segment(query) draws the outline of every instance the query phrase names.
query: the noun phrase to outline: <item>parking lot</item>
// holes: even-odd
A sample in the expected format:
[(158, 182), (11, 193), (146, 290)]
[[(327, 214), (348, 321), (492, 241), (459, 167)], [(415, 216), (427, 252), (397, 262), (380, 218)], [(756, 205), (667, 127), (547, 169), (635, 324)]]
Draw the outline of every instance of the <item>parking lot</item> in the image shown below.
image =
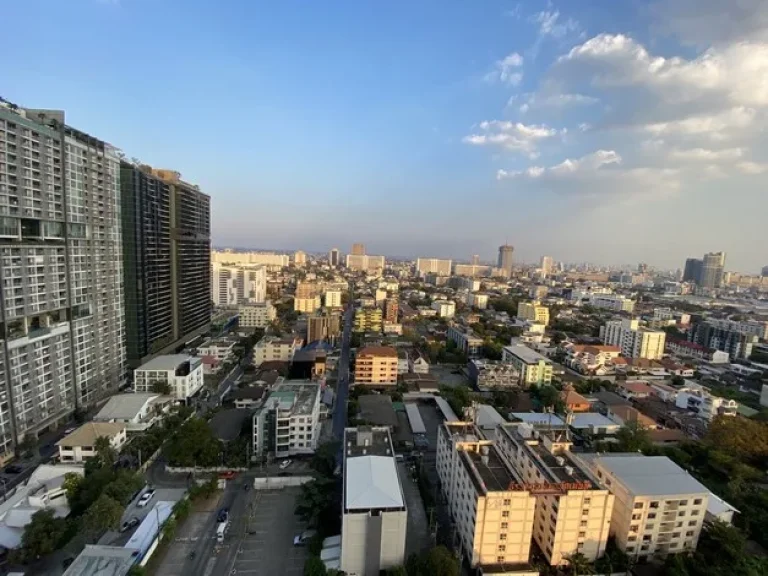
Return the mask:
[[(250, 516), (240, 541), (231, 543), (237, 548), (231, 571), (225, 572), (219, 570), (218, 564), (216, 574), (227, 573), (254, 576), (272, 576), (277, 574), (291, 576), (300, 576), (303, 572), (304, 566), (308, 553), (306, 548), (293, 546), (293, 537), (302, 532), (305, 528), (293, 512), (299, 488), (289, 488), (288, 489), (257, 492), (250, 507)], [(235, 529), (229, 534), (235, 534)]]

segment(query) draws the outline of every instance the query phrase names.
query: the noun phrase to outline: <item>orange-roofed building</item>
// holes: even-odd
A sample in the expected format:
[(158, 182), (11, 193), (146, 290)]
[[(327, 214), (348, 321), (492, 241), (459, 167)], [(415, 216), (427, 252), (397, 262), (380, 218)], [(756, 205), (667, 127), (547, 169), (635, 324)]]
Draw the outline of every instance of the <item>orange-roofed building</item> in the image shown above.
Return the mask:
[(571, 412), (578, 413), (589, 412), (591, 408), (591, 404), (585, 397), (578, 393), (570, 387), (569, 387), (560, 392), (561, 400), (564, 402), (566, 410)]
[(607, 416), (612, 420), (618, 424), (625, 425), (631, 422), (637, 422), (642, 428), (649, 429), (654, 429), (658, 427), (657, 422), (631, 406), (616, 405), (608, 407)]
[(617, 393), (625, 398), (630, 400), (637, 399), (646, 398), (654, 394), (654, 390), (650, 384), (646, 381), (641, 381), (632, 381), (618, 382)]

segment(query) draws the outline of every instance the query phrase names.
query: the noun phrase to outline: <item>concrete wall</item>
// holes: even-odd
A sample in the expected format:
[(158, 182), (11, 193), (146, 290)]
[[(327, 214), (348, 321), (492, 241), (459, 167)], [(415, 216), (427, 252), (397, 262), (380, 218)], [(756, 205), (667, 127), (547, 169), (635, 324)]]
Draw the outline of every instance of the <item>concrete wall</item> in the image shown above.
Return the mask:
[(300, 486), (312, 480), (312, 477), (308, 476), (293, 476), (289, 477), (272, 477), (254, 478), (254, 490), (262, 490), (279, 489), (287, 487), (291, 487)]

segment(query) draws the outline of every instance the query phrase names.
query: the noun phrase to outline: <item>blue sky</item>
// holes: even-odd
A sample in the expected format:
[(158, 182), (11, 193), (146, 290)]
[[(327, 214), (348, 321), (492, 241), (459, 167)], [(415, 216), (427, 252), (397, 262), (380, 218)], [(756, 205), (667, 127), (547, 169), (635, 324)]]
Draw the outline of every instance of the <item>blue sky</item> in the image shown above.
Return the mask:
[(0, 95), (21, 105), (65, 109), (70, 123), (108, 141), (147, 164), (175, 169), (212, 196), (214, 243), (225, 245), (321, 250), (362, 240), (373, 254), (493, 258), (495, 247), (507, 240), (517, 247), (518, 260), (533, 261), (547, 253), (560, 260), (681, 266), (684, 257), (722, 249), (728, 253), (727, 268), (751, 272), (768, 263), (764, 227), (768, 204), (764, 126), (768, 101), (768, 2), (743, 0), (737, 9), (725, 10), (718, 0), (537, 2), (443, 0), (368, 2), (141, 0), (28, 0), (4, 6), (4, 20), (27, 24), (4, 27), (0, 48), (6, 56), (0, 79)]

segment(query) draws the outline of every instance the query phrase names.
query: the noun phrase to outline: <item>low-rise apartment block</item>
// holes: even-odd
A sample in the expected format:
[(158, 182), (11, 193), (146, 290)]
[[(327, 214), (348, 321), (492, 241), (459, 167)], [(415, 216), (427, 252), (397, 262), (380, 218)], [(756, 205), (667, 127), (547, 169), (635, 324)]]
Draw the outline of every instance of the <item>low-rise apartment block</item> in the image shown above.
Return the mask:
[(431, 308), (436, 311), (438, 316), (442, 318), (452, 318), (455, 314), (456, 310), (456, 306), (453, 301), (445, 300), (436, 300), (431, 303)]
[(242, 328), (265, 328), (271, 324), (276, 318), (276, 310), (270, 301), (265, 301), (264, 303), (247, 305), (240, 306), (238, 310), (239, 314), (239, 326)]
[(407, 521), (407, 508), (398, 472), (390, 433), (388, 427), (359, 427), (346, 429), (344, 433), (342, 524), (340, 559), (340, 568), (346, 574), (352, 576), (378, 576), (381, 572), (404, 564)]
[(469, 292), (466, 298), (466, 302), (467, 306), (473, 307), (481, 310), (485, 310), (488, 306), (489, 298), (487, 294), (478, 293), (474, 292)]
[(522, 478), (521, 487), (526, 487), (536, 498), (536, 506), (533, 537), (551, 565), (567, 564), (569, 556), (578, 553), (582, 554), (591, 562), (603, 555), (609, 535), (614, 500), (613, 496), (582, 463), (571, 454), (570, 449), (572, 445), (566, 429), (549, 429), (522, 423), (518, 424), (501, 424), (497, 427), (495, 438), (498, 447)]
[(322, 304), (320, 295), (315, 295), (313, 296), (300, 298), (295, 296), (294, 301), (294, 311), (301, 313), (310, 314), (321, 308)]
[(471, 359), (467, 365), (469, 377), (473, 382), (476, 388), (481, 391), (485, 391), (493, 389), (506, 389), (519, 387), (520, 383), (520, 372), (510, 363), (480, 359)]
[(540, 324), (548, 325), (549, 321), (549, 309), (536, 301), (530, 302), (519, 302), (517, 312), (517, 318)]
[(527, 489), (523, 479), (500, 453), (492, 441), (484, 439), (475, 425), (471, 423), (456, 422), (443, 424), (438, 430), (436, 464), (443, 491), (453, 518), (461, 552), (472, 568), (483, 567), (483, 574), (512, 572), (537, 575), (538, 571), (531, 569), (527, 572), (536, 510), (536, 498)]
[(635, 302), (621, 295), (615, 294), (600, 294), (592, 293), (589, 298), (589, 304), (596, 308), (605, 309), (620, 312), (625, 312), (632, 313), (634, 310)]
[(361, 333), (370, 332), (381, 332), (383, 316), (381, 308), (361, 308), (356, 310), (353, 323), (353, 331)]
[(669, 353), (681, 358), (688, 358), (697, 359), (716, 364), (727, 364), (730, 360), (729, 354), (724, 351), (711, 348), (696, 343), (683, 340), (674, 340), (666, 339), (665, 344), (665, 350)]
[(355, 384), (395, 386), (397, 384), (398, 368), (398, 353), (394, 348), (381, 346), (373, 346), (360, 349), (356, 355), (354, 372)]
[(615, 497), (611, 525), (611, 535), (615, 536), (617, 545), (631, 557), (688, 552), (695, 550), (708, 507), (709, 491), (687, 472), (665, 456), (645, 456), (634, 454), (584, 454), (578, 456), (607, 487)]
[(327, 308), (340, 308), (343, 306), (342, 301), (342, 291), (336, 290), (326, 290), (324, 297), (324, 306)]
[(99, 438), (106, 438), (113, 449), (119, 452), (127, 440), (126, 424), (117, 423), (96, 422), (88, 422), (60, 440), (56, 444), (59, 450), (59, 462), (64, 463), (81, 463), (97, 455), (96, 443)]
[(297, 350), (301, 349), (302, 345), (302, 339), (297, 337), (289, 337), (283, 338), (272, 336), (266, 336), (253, 346), (253, 362), (256, 367), (267, 361), (275, 361), (290, 362)]
[(414, 349), (409, 352), (409, 372), (419, 374), (429, 374), (429, 363), (419, 352)]
[(697, 390), (685, 390), (678, 392), (675, 398), (675, 404), (678, 408), (682, 408), (693, 412), (698, 416), (706, 420), (711, 421), (718, 416), (736, 416), (739, 404), (734, 400), (720, 397), (714, 395), (703, 389)]
[(539, 353), (524, 345), (515, 343), (509, 346), (505, 346), (502, 350), (502, 361), (511, 364), (520, 374), (520, 382), (523, 387), (527, 387), (533, 384), (539, 385), (546, 384), (550, 384), (552, 380), (553, 370), (552, 362), (547, 358)]
[(479, 355), (481, 349), (483, 345), (483, 339), (476, 336), (470, 329), (459, 326), (451, 326), (447, 332), (447, 338), (456, 343), (457, 347), (468, 356), (471, 357)]
[(322, 393), (320, 384), (304, 381), (285, 381), (276, 386), (253, 417), (253, 454), (257, 459), (269, 455), (279, 458), (303, 454), (312, 454), (316, 450), (319, 436), (320, 401)]
[(167, 386), (170, 391), (170, 395), (179, 400), (186, 400), (202, 388), (204, 383), (203, 364), (201, 358), (182, 354), (157, 356), (134, 371), (134, 391), (138, 393), (145, 393), (156, 392)]
[(653, 360), (662, 358), (664, 354), (666, 332), (659, 330), (654, 330), (640, 326), (638, 318), (607, 321), (600, 329), (600, 336), (605, 344), (619, 347), (623, 355), (630, 358), (640, 358)]
[(220, 362), (226, 362), (234, 357), (234, 348), (237, 341), (227, 338), (209, 338), (202, 343), (197, 349), (198, 356), (209, 356), (214, 358)]

